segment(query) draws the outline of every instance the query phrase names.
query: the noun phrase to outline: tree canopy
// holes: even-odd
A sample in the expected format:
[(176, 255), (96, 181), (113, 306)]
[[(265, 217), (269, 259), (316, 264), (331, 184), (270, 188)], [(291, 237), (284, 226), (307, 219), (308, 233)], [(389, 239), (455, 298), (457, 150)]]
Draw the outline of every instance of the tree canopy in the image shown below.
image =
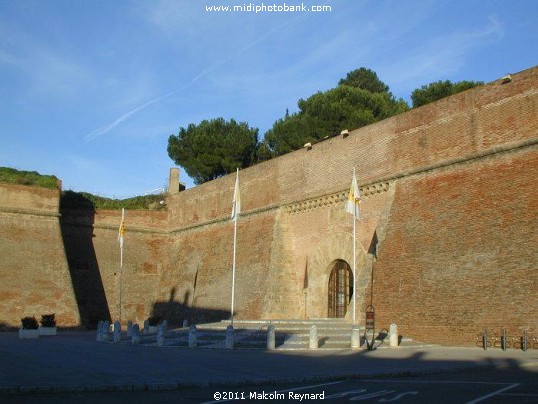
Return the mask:
[(373, 71), (366, 68), (362, 67), (347, 73), (346, 79), (341, 79), (338, 84), (341, 85), (346, 85), (366, 90), (372, 93), (389, 93), (389, 87), (378, 78), (377, 74)]
[[(232, 172), (238, 167), (243, 168), (254, 164), (301, 148), (306, 143), (314, 143), (339, 133), (344, 129), (356, 129), (409, 110), (409, 105), (402, 99), (396, 99), (389, 91), (389, 86), (380, 80), (374, 71), (363, 67), (347, 73), (345, 78), (340, 79), (336, 87), (310, 96), (298, 101), (298, 112), (290, 114), (287, 108), (285, 115), (274, 123), (271, 129), (265, 133), (263, 141), (258, 142), (258, 129), (249, 127), (246, 122), (226, 121), (222, 118), (207, 120), (181, 128), (178, 135), (170, 135), (168, 143), (168, 154), (175, 163), (183, 167), (197, 185)], [(482, 84), (482, 82), (464, 81), (453, 83), (447, 80), (428, 84), (414, 90), (411, 96), (413, 107), (417, 107)]]
[(258, 129), (249, 127), (246, 122), (237, 122), (233, 119), (226, 121), (223, 117), (210, 120), (204, 120), (197, 125), (190, 123), (187, 128), (180, 128), (178, 135), (173, 135), (169, 137), (167, 150), (170, 157), (175, 163), (183, 167), (188, 175), (198, 184), (217, 178), (232, 172), (237, 168), (248, 167), (255, 162), (258, 139)]
[(362, 68), (349, 73), (345, 79), (340, 80), (339, 85), (332, 89), (314, 94), (305, 100), (301, 99), (298, 103), (299, 111), (276, 121), (272, 128), (265, 135), (265, 141), (273, 156), (278, 156), (298, 149), (308, 142), (314, 143), (326, 137), (337, 134), (343, 129), (361, 127), (408, 110), (408, 105), (402, 100), (396, 100), (388, 91), (389, 87), (379, 80), (373, 71)]
[(483, 82), (467, 81), (461, 81), (453, 84), (449, 79), (444, 81), (433, 82), (413, 91), (411, 95), (412, 104), (414, 108), (436, 101), (449, 96), (474, 87), (483, 84)]

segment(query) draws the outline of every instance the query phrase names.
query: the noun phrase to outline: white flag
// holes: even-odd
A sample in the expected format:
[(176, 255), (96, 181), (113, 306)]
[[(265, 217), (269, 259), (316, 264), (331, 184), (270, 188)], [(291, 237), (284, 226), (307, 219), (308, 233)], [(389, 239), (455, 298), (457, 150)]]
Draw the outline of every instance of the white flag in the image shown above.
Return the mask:
[(346, 202), (345, 209), (347, 213), (354, 215), (355, 219), (361, 219), (360, 206), (361, 201), (360, 192), (357, 184), (356, 175), (355, 177), (355, 170), (353, 173), (353, 177), (350, 189), (348, 196), (348, 200)]
[(122, 217), (121, 222), (119, 227), (118, 240), (120, 247), (121, 250), (123, 247), (124, 239), (125, 227), (125, 223), (124, 216), (125, 218), (124, 208), (122, 208)]
[(235, 186), (233, 199), (232, 206), (232, 210), (231, 219), (235, 221), (237, 221), (238, 218), (241, 211), (241, 203), (239, 185), (239, 170), (237, 167), (237, 173)]

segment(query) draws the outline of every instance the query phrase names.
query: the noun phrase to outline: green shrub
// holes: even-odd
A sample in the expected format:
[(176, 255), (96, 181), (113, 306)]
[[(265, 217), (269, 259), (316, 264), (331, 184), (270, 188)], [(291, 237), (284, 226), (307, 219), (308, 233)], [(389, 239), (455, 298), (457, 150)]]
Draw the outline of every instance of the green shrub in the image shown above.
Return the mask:
[[(140, 209), (161, 210), (166, 207), (160, 203), (164, 198), (164, 194), (154, 194), (122, 199), (115, 199), (103, 197), (84, 192), (76, 192), (69, 190), (61, 192), (60, 205), (61, 209), (86, 209), (90, 210), (101, 209)], [(27, 185), (43, 187), (51, 189), (57, 189), (59, 181), (57, 177), (48, 175), (42, 175), (34, 171), (22, 171), (7, 167), (0, 167), (0, 182), (23, 185)]]
[(52, 189), (58, 189), (58, 178), (54, 176), (48, 175), (42, 175), (35, 171), (29, 171), (17, 170), (12, 168), (6, 167), (0, 167), (0, 182), (10, 183), (14, 184), (25, 185), (37, 186)]
[(25, 317), (21, 319), (23, 329), (29, 329), (27, 330), (34, 329), (38, 329), (38, 323), (35, 317)]
[(41, 326), (44, 327), (55, 327), (56, 325), (55, 314), (46, 314), (41, 316)]
[(146, 209), (159, 210), (164, 208), (164, 205), (159, 203), (165, 198), (162, 194), (155, 194), (135, 197), (124, 199), (114, 199), (97, 196), (89, 193), (67, 190), (67, 191), (62, 192), (60, 203), (62, 209), (88, 209), (92, 210), (99, 209), (107, 209), (111, 210), (124, 208), (127, 209)]

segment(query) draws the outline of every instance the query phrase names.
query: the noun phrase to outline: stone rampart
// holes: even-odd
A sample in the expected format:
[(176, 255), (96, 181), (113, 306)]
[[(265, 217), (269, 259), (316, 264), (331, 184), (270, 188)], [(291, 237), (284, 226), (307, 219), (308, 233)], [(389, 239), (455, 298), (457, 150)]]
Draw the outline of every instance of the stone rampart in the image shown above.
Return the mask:
[(80, 320), (66, 259), (59, 220), (59, 191), (29, 186), (0, 184), (0, 280), (0, 326), (20, 326), (20, 319), (27, 316), (34, 316), (39, 320), (41, 315), (54, 313), (61, 319), (63, 325), (71, 325), (78, 324)]
[[(474, 335), (484, 328), (537, 331), (535, 304), (529, 301), (537, 286), (535, 179), (537, 166), (538, 67), (513, 75), (510, 83), (493, 82), (357, 130), (350, 130), (348, 136), (338, 135), (300, 150), (240, 171), (242, 214), (238, 222), (235, 318), (315, 318), (328, 316), (329, 282), (335, 262), (353, 263), (352, 218), (343, 209), (354, 166), (363, 198), (363, 220), (357, 222), (356, 318), (363, 326), (365, 305), (375, 305), (377, 329), (397, 323), (400, 333), (421, 341), (463, 345), (474, 344)], [(175, 321), (201, 322), (229, 318), (234, 225), (230, 219), (235, 173), (167, 197), (165, 212), (127, 211), (124, 266), (120, 272), (117, 239), (120, 212), (104, 211), (88, 212), (58, 211), (57, 193), (40, 196), (32, 190), (27, 205), (19, 203), (23, 188), (3, 186), (0, 198), (0, 224), (2, 232), (2, 276), (9, 281), (0, 290), (0, 320), (10, 325), (31, 308), (34, 312), (45, 305), (37, 302), (24, 306), (22, 294), (32, 294), (33, 286), (20, 294), (15, 287), (33, 278), (29, 268), (20, 264), (25, 249), (34, 244), (26, 227), (33, 223), (33, 232), (42, 238), (32, 263), (61, 269), (48, 277), (44, 289), (69, 289), (70, 301), (47, 301), (51, 311), (61, 312), (68, 324), (89, 324), (102, 317), (118, 318), (120, 285), (122, 289), (122, 320), (140, 321), (151, 314)], [(347, 302), (346, 318), (352, 322), (353, 307)], [(13, 316), (7, 309), (17, 303), (21, 309)], [(44, 238), (54, 228), (59, 236)], [(33, 219), (35, 211), (43, 212), (38, 221)]]

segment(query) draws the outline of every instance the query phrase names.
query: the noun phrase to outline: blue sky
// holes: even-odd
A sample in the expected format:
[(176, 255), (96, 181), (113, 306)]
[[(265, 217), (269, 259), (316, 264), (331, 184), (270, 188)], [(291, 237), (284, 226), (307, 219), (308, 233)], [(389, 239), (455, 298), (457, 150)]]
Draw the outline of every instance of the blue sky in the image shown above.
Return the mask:
[[(260, 137), (287, 111), (296, 112), (298, 100), (335, 86), (346, 73), (362, 66), (374, 70), (395, 96), (408, 100), (413, 89), (437, 80), (478, 80), (487, 82), (535, 66), (538, 59), (538, 0), (399, 1), (367, 0), (245, 0), (0, 0), (0, 165), (55, 175), (62, 179), (64, 188), (117, 198), (135, 196), (166, 186), (169, 168), (175, 165), (166, 152), (168, 137), (190, 123), (220, 117), (248, 122), (250, 126), (260, 128)], [(328, 5), (332, 10), (323, 12), (208, 12), (205, 6), (262, 5)], [(182, 170), (181, 178), (189, 188), (194, 185)]]

